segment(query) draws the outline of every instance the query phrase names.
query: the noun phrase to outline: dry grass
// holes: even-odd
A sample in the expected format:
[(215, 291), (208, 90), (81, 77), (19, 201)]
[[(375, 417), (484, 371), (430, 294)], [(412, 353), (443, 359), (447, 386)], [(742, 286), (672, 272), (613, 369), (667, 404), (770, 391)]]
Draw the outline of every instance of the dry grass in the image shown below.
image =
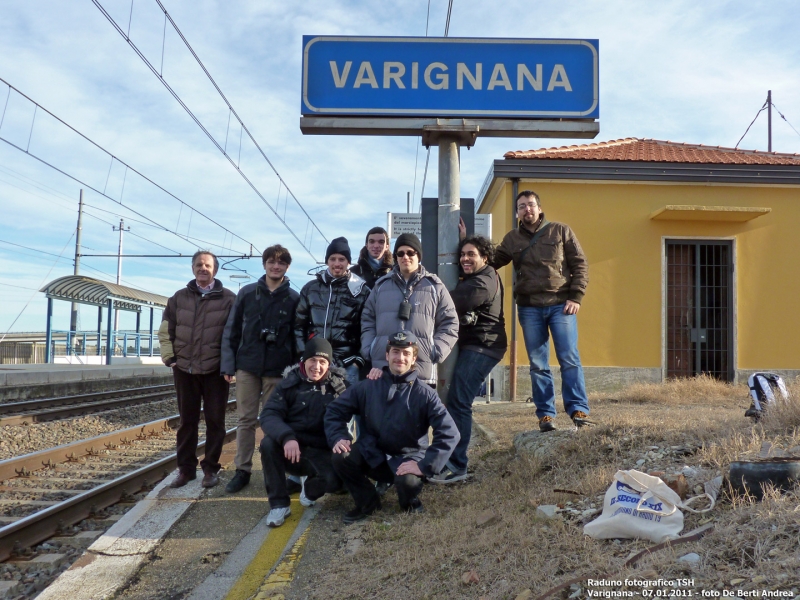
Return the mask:
[[(797, 536), (800, 532), (800, 513), (795, 495), (770, 493), (761, 504), (739, 498), (724, 500), (708, 515), (686, 514), (685, 532), (712, 518), (716, 530), (699, 542), (660, 552), (640, 562), (634, 570), (621, 568), (626, 559), (652, 543), (638, 540), (602, 541), (584, 537), (580, 517), (546, 520), (537, 518), (535, 509), (538, 504), (592, 503), (601, 508), (603, 495), (617, 469), (658, 467), (669, 472), (691, 465), (706, 479), (726, 470), (730, 460), (756, 454), (765, 439), (785, 448), (800, 445), (800, 407), (796, 401), (776, 408), (771, 416), (755, 426), (742, 416), (749, 402), (746, 388), (729, 386), (703, 377), (657, 385), (636, 385), (608, 400), (594, 399), (592, 415), (602, 424), (579, 432), (564, 444), (555, 460), (547, 464), (516, 455), (511, 445), (514, 434), (535, 427), (536, 420), (531, 405), (476, 405), (476, 420), (498, 435), (494, 442), (483, 441), (470, 454), (475, 473), (471, 483), (451, 486), (426, 486), (422, 498), (428, 512), (423, 516), (398, 515), (394, 497), (362, 529), (363, 548), (353, 557), (338, 553), (314, 581), (312, 598), (513, 598), (527, 587), (537, 594), (574, 577), (633, 576), (654, 578), (693, 577), (696, 590), (729, 586), (731, 578), (746, 578), (740, 589), (790, 589), (798, 586)], [(650, 446), (672, 448), (665, 457), (634, 467)], [(498, 523), (482, 528), (476, 527), (476, 516), (489, 508), (502, 517)], [(686, 552), (697, 552), (703, 559), (694, 568), (675, 560)], [(473, 569), (481, 581), (468, 585), (461, 582), (461, 575)], [(577, 490), (579, 497), (555, 489)], [(562, 414), (556, 422), (566, 425)], [(764, 574), (764, 582), (752, 578)]]

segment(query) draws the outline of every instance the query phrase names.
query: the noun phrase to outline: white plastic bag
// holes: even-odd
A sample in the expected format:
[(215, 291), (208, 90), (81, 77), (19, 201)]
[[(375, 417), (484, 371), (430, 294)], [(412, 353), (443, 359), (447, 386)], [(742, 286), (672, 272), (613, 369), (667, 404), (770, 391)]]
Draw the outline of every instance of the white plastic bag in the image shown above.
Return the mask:
[(679, 508), (682, 504), (680, 496), (658, 477), (653, 476), (634, 470), (616, 472), (614, 481), (605, 495), (603, 511), (598, 518), (584, 526), (584, 534), (597, 539), (630, 538), (639, 538), (648, 539), (656, 543), (677, 538), (683, 527), (684, 517)]

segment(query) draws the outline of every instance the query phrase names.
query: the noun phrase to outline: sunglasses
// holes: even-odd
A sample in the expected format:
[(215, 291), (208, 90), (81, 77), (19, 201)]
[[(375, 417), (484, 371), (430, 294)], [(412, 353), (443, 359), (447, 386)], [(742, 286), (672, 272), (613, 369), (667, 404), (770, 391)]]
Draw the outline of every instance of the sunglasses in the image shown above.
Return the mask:
[(407, 256), (410, 258), (417, 256), (417, 252), (414, 250), (401, 250), (396, 253), (396, 254), (399, 258), (403, 258)]

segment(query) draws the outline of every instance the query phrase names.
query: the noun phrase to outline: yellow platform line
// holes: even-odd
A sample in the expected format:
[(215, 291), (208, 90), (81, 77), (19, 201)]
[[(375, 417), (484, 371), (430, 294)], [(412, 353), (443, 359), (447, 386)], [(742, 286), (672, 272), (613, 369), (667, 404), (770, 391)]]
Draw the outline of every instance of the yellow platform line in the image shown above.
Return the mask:
[(266, 575), (270, 572), (280, 557), (293, 534), (303, 514), (304, 509), (297, 499), (293, 498), (291, 503), (292, 513), (280, 527), (273, 528), (251, 562), (225, 597), (226, 600), (247, 600), (254, 597), (265, 580)]

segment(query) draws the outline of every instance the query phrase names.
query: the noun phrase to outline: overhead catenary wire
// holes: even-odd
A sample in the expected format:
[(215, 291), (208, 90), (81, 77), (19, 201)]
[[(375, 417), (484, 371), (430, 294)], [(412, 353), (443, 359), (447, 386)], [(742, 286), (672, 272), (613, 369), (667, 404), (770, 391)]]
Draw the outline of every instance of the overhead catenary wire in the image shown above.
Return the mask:
[(789, 126), (798, 136), (800, 136), (800, 132), (793, 126), (773, 102), (772, 105), (778, 113), (779, 115)]
[(240, 142), (236, 161), (227, 152), (182, 99), (133, 41), (130, 37), (106, 10), (98, 0), (92, 0), (94, 4), (159, 80), (169, 92), (230, 163), (250, 187), (286, 228), (300, 245), (306, 250), (313, 260), (317, 261), (312, 251), (277, 211), (240, 167), (241, 151), (241, 137), (244, 132), (264, 159), (305, 216), (327, 244), (328, 240), (299, 201), (244, 123), (197, 54), (163, 5), (159, 0), (155, 0), (167, 19), (205, 74), (240, 125)]
[(734, 147), (734, 149), (737, 149), (739, 145), (747, 134), (752, 126), (755, 122), (760, 114), (767, 109), (768, 105), (768, 101), (765, 101), (764, 103), (748, 126), (744, 133)]

